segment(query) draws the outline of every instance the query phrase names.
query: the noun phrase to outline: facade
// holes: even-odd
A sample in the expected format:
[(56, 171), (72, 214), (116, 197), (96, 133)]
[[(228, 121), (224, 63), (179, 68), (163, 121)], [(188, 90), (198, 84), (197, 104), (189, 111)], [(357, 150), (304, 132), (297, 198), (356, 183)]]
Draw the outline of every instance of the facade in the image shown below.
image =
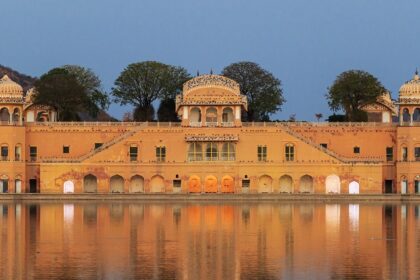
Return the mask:
[[(241, 113), (247, 109), (247, 99), (240, 95), (239, 85), (234, 81), (218, 75), (201, 75), (185, 83), (182, 94), (176, 98), (176, 110), (181, 119), (180, 123), (76, 122), (56, 122), (56, 113), (53, 108), (32, 104), (31, 98), (33, 90), (23, 93), (22, 87), (12, 81), (6, 76), (0, 80), (0, 141), (1, 149), (0, 172), (0, 191), (11, 193), (39, 192), (44, 193), (241, 193), (341, 193), (345, 194), (420, 193), (420, 79), (417, 72), (413, 79), (401, 86), (398, 102), (394, 103), (388, 93), (379, 98), (377, 103), (368, 105), (364, 108), (372, 122), (360, 123), (328, 123), (282, 122), (250, 123), (241, 121)], [(392, 122), (393, 115), (397, 118), (399, 122)]]

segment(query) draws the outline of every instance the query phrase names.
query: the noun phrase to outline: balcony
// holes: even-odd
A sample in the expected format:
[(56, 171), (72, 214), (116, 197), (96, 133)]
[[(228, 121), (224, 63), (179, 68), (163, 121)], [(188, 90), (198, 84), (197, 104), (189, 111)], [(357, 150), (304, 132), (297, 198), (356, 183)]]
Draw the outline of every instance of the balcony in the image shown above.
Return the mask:
[(202, 126), (201, 122), (190, 122), (190, 127), (201, 127)]
[(217, 127), (218, 123), (219, 122), (207, 122), (205, 123), (207, 127)]
[(223, 122), (221, 123), (222, 127), (233, 127), (234, 126), (234, 122)]

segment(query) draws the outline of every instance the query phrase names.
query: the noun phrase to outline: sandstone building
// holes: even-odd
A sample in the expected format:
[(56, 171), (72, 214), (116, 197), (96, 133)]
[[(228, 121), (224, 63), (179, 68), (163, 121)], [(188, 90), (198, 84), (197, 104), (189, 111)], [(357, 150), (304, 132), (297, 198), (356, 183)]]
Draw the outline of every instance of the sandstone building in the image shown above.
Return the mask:
[(360, 123), (329, 123), (283, 122), (250, 123), (241, 121), (241, 112), (247, 109), (247, 99), (240, 95), (239, 85), (234, 81), (218, 75), (201, 75), (185, 83), (182, 94), (177, 97), (176, 110), (182, 121), (178, 123), (78, 122), (58, 122), (54, 108), (31, 103), (32, 89), (24, 94), (22, 87), (5, 76), (0, 81), (0, 192), (17, 193), (35, 192), (48, 193), (163, 193), (401, 193), (420, 194), (420, 79), (417, 72), (413, 79), (403, 84), (400, 90), (398, 101), (394, 103), (388, 93), (381, 96), (376, 103), (362, 107), (368, 114), (370, 122)]

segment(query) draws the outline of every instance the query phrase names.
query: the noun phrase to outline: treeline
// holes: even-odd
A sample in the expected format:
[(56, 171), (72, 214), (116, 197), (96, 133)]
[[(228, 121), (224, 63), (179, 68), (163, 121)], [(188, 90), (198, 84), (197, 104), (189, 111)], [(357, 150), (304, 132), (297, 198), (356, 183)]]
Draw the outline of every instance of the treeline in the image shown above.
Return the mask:
[[(99, 77), (90, 69), (74, 65), (67, 65), (53, 69), (41, 76), (35, 83), (36, 92), (33, 98), (34, 103), (50, 105), (57, 109), (59, 121), (80, 121), (80, 111), (94, 118), (100, 112), (107, 109), (111, 102), (133, 106), (132, 112), (128, 112), (123, 116), (123, 121), (178, 121), (178, 117), (175, 111), (175, 96), (182, 92), (182, 84), (193, 77), (184, 67), (170, 65), (154, 61), (146, 61), (131, 64), (126, 67), (115, 80), (114, 85), (109, 93), (103, 90)], [(230, 64), (221, 71), (221, 75), (228, 77), (239, 83), (241, 92), (248, 100), (248, 111), (243, 114), (243, 121), (270, 121), (270, 116), (281, 110), (282, 106), (285, 102), (281, 81), (271, 73), (256, 63), (244, 61)], [(377, 79), (367, 72), (359, 70), (350, 70), (340, 74), (328, 89), (326, 95), (329, 106), (333, 112), (344, 112), (343, 116), (331, 120), (366, 121), (366, 115), (360, 108), (365, 105), (376, 101), (377, 97), (387, 91)], [(160, 103), (156, 112), (154, 107), (155, 103)], [(323, 114), (316, 114), (318, 119)]]

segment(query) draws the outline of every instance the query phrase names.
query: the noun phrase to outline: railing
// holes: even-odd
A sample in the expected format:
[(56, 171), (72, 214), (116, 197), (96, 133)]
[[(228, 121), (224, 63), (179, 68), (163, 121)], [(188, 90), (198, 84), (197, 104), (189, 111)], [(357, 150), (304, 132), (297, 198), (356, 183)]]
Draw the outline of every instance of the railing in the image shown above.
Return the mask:
[(223, 122), (221, 123), (222, 127), (233, 127), (234, 126), (234, 122)]
[(218, 122), (205, 122), (205, 125), (208, 127), (216, 127), (218, 124)]
[(182, 123), (178, 122), (28, 122), (24, 124), (29, 127), (62, 126), (72, 126), (76, 127), (85, 126), (106, 126), (123, 127), (127, 127), (129, 126), (134, 127), (138, 126), (147, 127), (180, 127)]
[(202, 125), (202, 123), (200, 122), (195, 122), (191, 121), (190, 124), (191, 127), (201, 127)]
[(242, 122), (242, 127), (281, 127), (285, 126), (302, 127), (344, 127), (342, 126), (349, 127), (395, 127), (399, 125), (396, 123), (389, 123), (367, 122)]

